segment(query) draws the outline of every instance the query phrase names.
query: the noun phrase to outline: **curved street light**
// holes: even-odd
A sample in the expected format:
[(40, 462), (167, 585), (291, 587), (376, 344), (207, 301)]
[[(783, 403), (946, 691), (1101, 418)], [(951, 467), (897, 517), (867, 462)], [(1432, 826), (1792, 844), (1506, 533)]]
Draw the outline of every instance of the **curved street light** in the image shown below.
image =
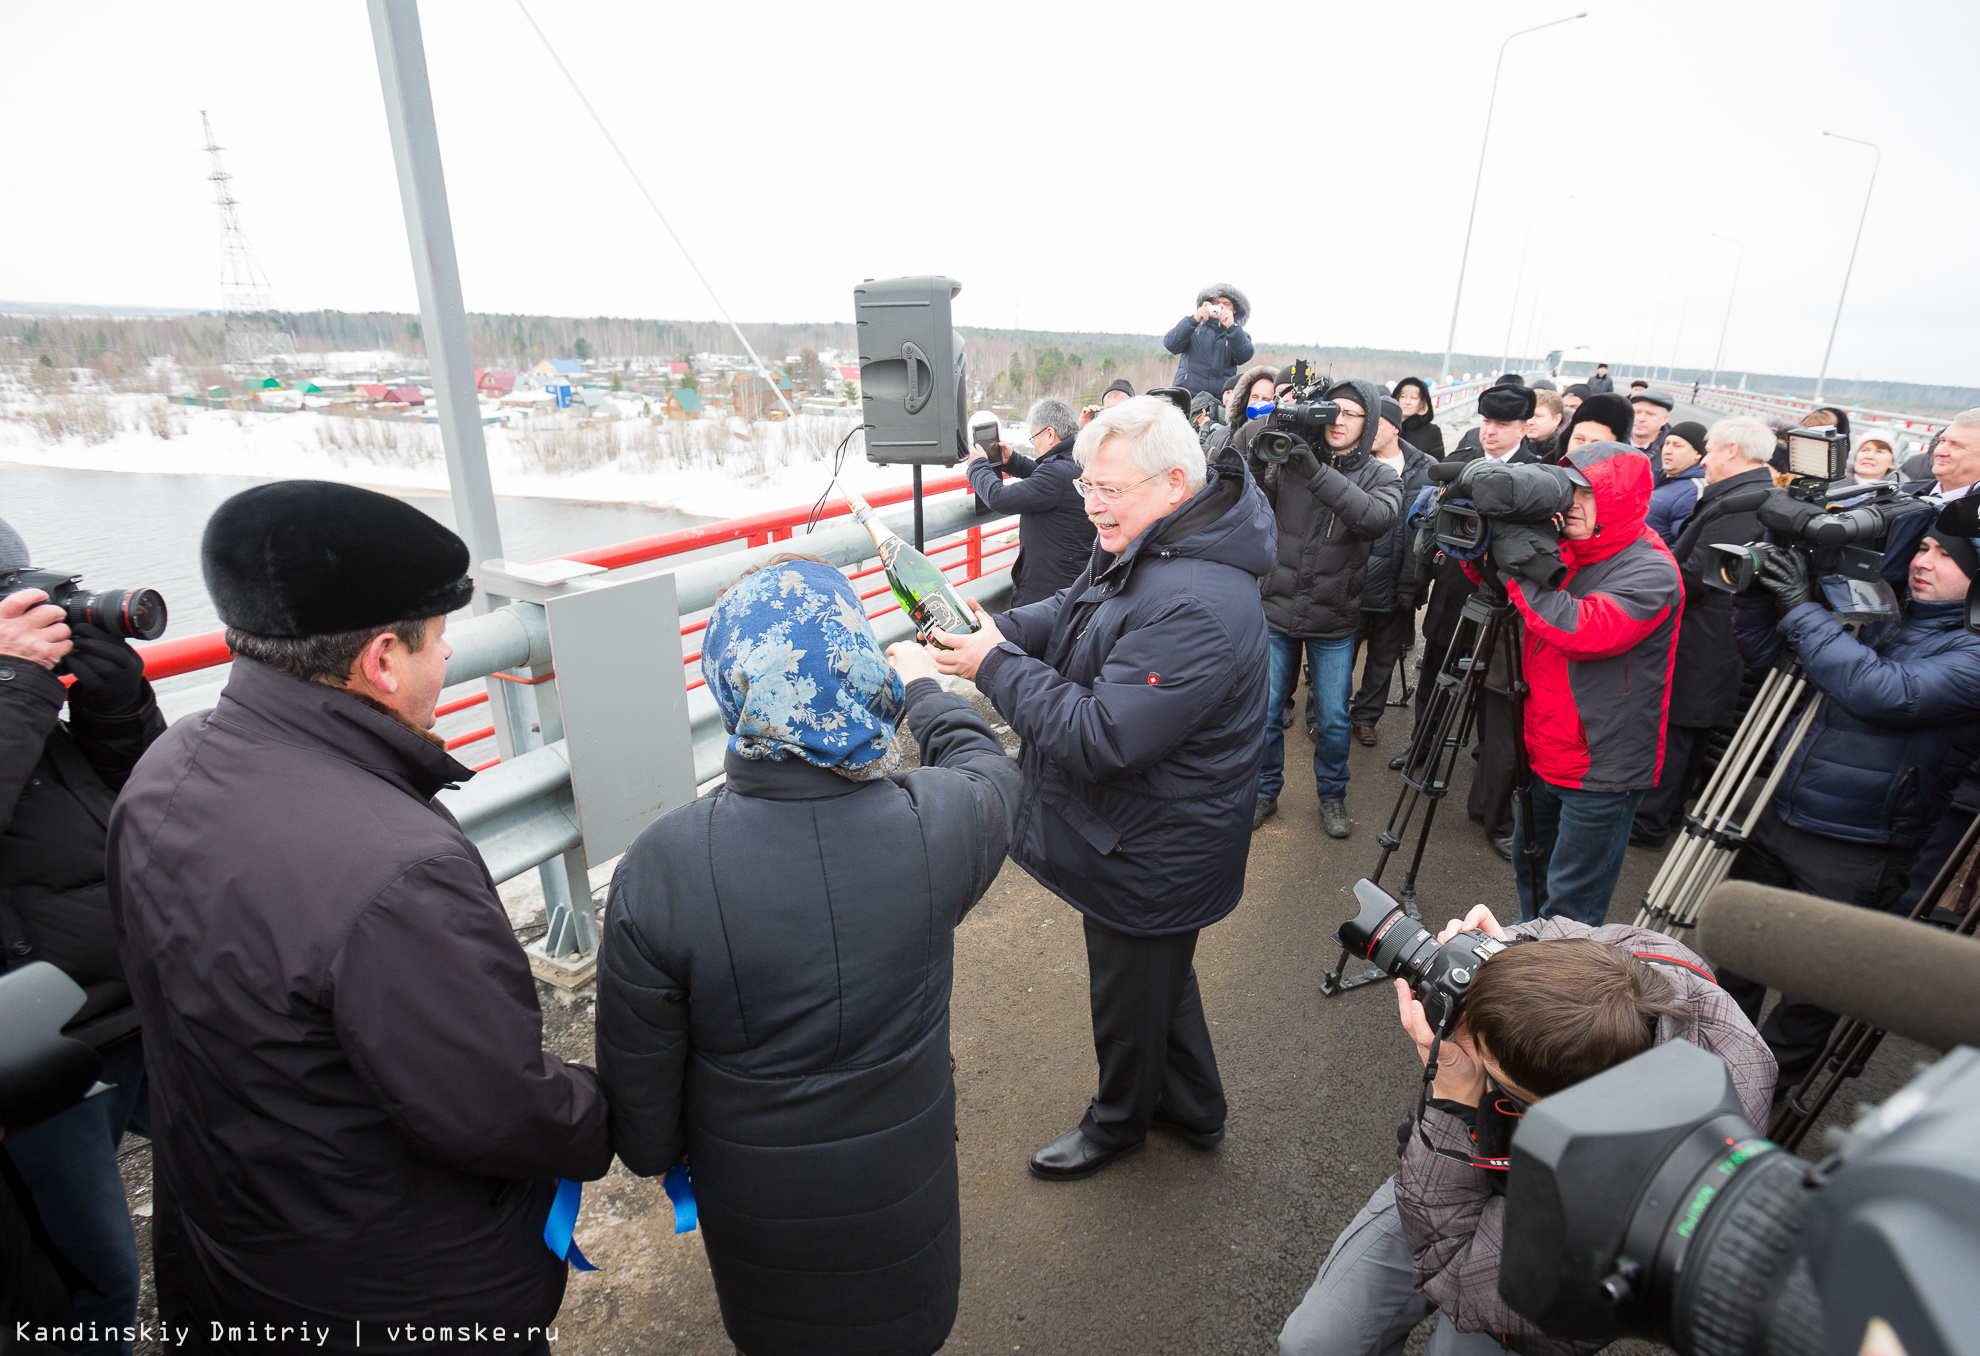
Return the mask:
[(1832, 327), (1815, 390), (1815, 403), (1822, 402), (1827, 370), (1846, 297), (1862, 232), (1881, 159), (1881, 148), (1875, 143), (1824, 130), (1823, 136), (1869, 147), (1874, 153), (1873, 166), (1848, 264)]
[(1460, 271), (1440, 379), (1441, 384), (1449, 385), (1451, 379), (1450, 368), (1464, 280), (1486, 154), (1489, 143), (1489, 135), (1506, 48), (1513, 39), (1588, 16), (1589, 11), (1585, 10), (1575, 14), (1511, 34), (1503, 41), (1499, 50), (1483, 133), (1464, 245), (1460, 263)]

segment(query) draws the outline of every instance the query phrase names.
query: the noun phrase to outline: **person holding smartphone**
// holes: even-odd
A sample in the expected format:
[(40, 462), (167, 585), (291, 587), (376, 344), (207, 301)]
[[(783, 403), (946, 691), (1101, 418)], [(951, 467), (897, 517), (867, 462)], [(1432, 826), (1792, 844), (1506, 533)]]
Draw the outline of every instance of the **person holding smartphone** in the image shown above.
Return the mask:
[(993, 435), (988, 445), (974, 437), (965, 471), (977, 496), (995, 513), (1016, 513), (1019, 517), (1019, 551), (1013, 566), (1013, 608), (1049, 598), (1081, 576), (1093, 551), (1094, 528), (1074, 482), (1079, 473), (1072, 454), (1081, 423), (1066, 400), (1048, 396), (1033, 403), (1025, 422), (1033, 456), (1015, 452)]
[(1251, 310), (1244, 294), (1232, 285), (1219, 283), (1200, 290), (1194, 311), (1181, 319), (1165, 336), (1164, 347), (1180, 359), (1173, 384), (1197, 393), (1216, 393), (1253, 356), (1254, 344), (1244, 328)]

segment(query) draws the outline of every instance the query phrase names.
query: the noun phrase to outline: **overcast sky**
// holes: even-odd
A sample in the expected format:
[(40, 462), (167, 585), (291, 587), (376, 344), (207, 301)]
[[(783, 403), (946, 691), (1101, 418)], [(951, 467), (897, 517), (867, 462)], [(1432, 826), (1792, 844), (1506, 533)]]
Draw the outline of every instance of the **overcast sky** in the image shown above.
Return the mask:
[[(850, 288), (863, 277), (943, 272), (961, 281), (959, 324), (1160, 333), (1214, 280), (1247, 289), (1260, 341), (1443, 349), (1496, 50), (1505, 34), (1574, 12), (1577, 0), (1390, 0), (1246, 8), (1084, 2), (667, 4), (532, 0), (531, 8), (740, 320), (850, 319)], [(1738, 253), (1712, 232), (1745, 241), (1745, 265), (1725, 342), (1725, 369), (1813, 374), (1820, 363), (1873, 157), (1868, 149), (1820, 137), (1825, 127), (1882, 144), (1883, 159), (1830, 373), (1980, 386), (1971, 66), (1980, 12), (1972, 3), (1593, 0), (1591, 17), (1518, 39), (1508, 48), (1457, 335), (1460, 350), (1513, 350), (1587, 343), (1612, 360), (1710, 366)], [(282, 307), (415, 310), (416, 302), (367, 16), (362, 3), (0, 3), (0, 77), (10, 108), (8, 208), (0, 213), (0, 298), (39, 302), (216, 307), (220, 248), (198, 113), (209, 108), (247, 227)], [(511, 0), (427, 0), (421, 8), (467, 304), (474, 310), (699, 318), (717, 314)], [(1532, 245), (1515, 315), (1515, 273), (1530, 228)]]

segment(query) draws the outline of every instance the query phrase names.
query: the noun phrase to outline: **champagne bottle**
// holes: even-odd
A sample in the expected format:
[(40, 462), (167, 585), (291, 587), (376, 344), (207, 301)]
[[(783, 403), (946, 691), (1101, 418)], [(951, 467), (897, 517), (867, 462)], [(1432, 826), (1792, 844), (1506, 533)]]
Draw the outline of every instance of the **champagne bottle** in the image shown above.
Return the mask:
[(864, 499), (851, 490), (840, 487), (855, 519), (870, 532), (890, 587), (901, 607), (915, 622), (921, 635), (935, 627), (956, 635), (973, 633), (980, 628), (944, 575), (941, 569), (887, 526)]

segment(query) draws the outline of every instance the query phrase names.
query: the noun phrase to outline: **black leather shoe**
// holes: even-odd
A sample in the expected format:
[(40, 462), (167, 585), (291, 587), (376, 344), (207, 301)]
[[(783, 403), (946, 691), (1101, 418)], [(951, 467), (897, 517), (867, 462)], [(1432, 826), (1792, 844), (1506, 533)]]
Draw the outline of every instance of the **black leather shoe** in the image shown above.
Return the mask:
[(1226, 1132), (1223, 1126), (1208, 1132), (1195, 1130), (1182, 1125), (1165, 1110), (1158, 1108), (1151, 1116), (1150, 1127), (1172, 1131), (1191, 1143), (1205, 1149), (1217, 1147), (1223, 1140)]
[(1108, 1148), (1088, 1139), (1080, 1129), (1076, 1128), (1034, 1153), (1028, 1165), (1032, 1174), (1048, 1180), (1071, 1181), (1089, 1177), (1117, 1160), (1140, 1150), (1144, 1142), (1138, 1142), (1119, 1148)]
[(1655, 835), (1632, 832), (1628, 841), (1630, 846), (1643, 848), (1653, 851), (1661, 851), (1665, 845), (1666, 837)]
[(1408, 755), (1405, 753), (1396, 755), (1389, 760), (1388, 766), (1390, 770), (1402, 771), (1407, 761)]
[(1505, 861), (1511, 862), (1513, 857), (1514, 843), (1513, 835), (1509, 833), (1503, 836), (1489, 836), (1489, 840), (1494, 851)]

